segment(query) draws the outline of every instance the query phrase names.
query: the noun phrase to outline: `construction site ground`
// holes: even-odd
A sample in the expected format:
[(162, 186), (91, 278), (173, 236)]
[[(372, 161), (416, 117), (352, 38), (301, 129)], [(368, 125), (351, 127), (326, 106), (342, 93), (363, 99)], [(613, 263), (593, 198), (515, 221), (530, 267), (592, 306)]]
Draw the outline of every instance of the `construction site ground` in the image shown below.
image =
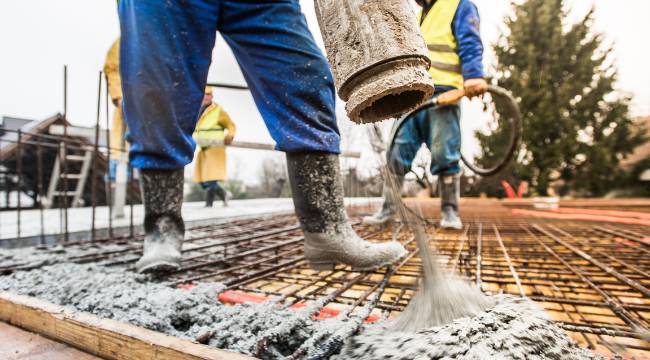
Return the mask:
[(73, 359), (78, 360), (95, 360), (99, 358), (83, 352), (63, 343), (54, 341), (34, 333), (29, 332), (0, 321), (0, 358), (8, 360), (69, 360)]
[[(650, 347), (643, 332), (650, 328), (650, 202), (644, 199), (616, 200), (562, 200), (559, 209), (543, 209), (535, 206), (545, 203), (527, 200), (462, 199), (461, 211), (465, 226), (461, 231), (437, 230), (435, 225), (439, 215), (439, 202), (434, 199), (406, 199), (407, 205), (431, 224), (426, 228), (442, 265), (449, 271), (455, 271), (476, 284), (485, 292), (510, 294), (527, 297), (540, 304), (559, 325), (579, 344), (605, 356), (620, 354), (627, 358), (650, 359)], [(261, 214), (188, 226), (181, 270), (171, 274), (172, 283), (179, 288), (205, 281), (219, 281), (228, 287), (218, 296), (224, 303), (263, 302), (276, 295), (297, 305), (325, 297), (331, 299), (318, 316), (324, 318), (337, 315), (344, 309), (357, 308), (366, 303), (379, 288), (383, 279), (388, 283), (368, 320), (375, 320), (385, 314), (396, 315), (408, 304), (416, 289), (420, 266), (413, 235), (408, 226), (399, 222), (382, 228), (360, 225), (360, 217), (377, 209), (377, 200), (367, 199), (355, 203), (348, 209), (355, 228), (361, 236), (371, 241), (398, 240), (409, 249), (409, 255), (389, 271), (357, 272), (342, 266), (330, 271), (317, 272), (309, 268), (302, 253), (302, 234), (292, 213)], [(137, 234), (134, 240), (127, 236), (90, 240), (72, 241), (64, 245), (84, 251), (64, 260), (80, 263), (102, 262), (107, 266), (120, 267), (130, 272), (141, 251), (142, 234)], [(29, 270), (23, 267), (0, 267), (1, 273)]]

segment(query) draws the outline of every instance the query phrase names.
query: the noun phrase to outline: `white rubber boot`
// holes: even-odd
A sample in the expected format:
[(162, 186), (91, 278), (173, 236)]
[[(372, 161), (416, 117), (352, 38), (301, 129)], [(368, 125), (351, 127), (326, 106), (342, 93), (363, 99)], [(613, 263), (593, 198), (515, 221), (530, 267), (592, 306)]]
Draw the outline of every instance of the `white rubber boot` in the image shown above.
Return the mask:
[(396, 242), (392, 242), (377, 244), (361, 239), (354, 231), (349, 223), (344, 207), (343, 194), (338, 157), (336, 154), (312, 152), (308, 153), (287, 153), (287, 161), (295, 209), (305, 236), (305, 257), (313, 268), (320, 270), (331, 269), (338, 263), (350, 265), (357, 270), (371, 270), (394, 263), (407, 253), (403, 246)]
[(337, 263), (340, 263), (352, 266), (353, 270), (372, 270), (392, 264), (400, 258), (406, 255), (406, 251), (402, 245), (396, 242), (374, 243), (364, 240), (358, 236), (348, 222), (343, 227), (332, 233), (311, 233), (305, 232), (305, 244), (304, 248), (305, 256), (309, 262), (311, 267), (317, 270), (330, 270), (334, 268)]
[(399, 199), (401, 196), (401, 190), (403, 182), (403, 177), (393, 176), (395, 184), (393, 188), (389, 183), (392, 179), (386, 179), (383, 188), (383, 202), (381, 208), (373, 215), (364, 217), (362, 220), (363, 224), (370, 225), (383, 225), (396, 219), (397, 211), (397, 206)]
[(225, 195), (223, 201), (223, 205), (224, 207), (228, 207), (229, 205), (229, 200), (231, 200), (233, 195), (232, 194), (230, 191), (225, 191)]
[(137, 271), (141, 273), (164, 273), (176, 270), (180, 267), (181, 251), (184, 234), (184, 224), (181, 214), (181, 209), (183, 197), (183, 169), (179, 170), (141, 170), (141, 181), (144, 198), (145, 216), (144, 223), (145, 233), (143, 255), (136, 264)]
[(462, 222), (458, 213), (459, 207), (460, 179), (456, 176), (451, 175), (447, 176), (440, 176), (439, 181), (439, 190), (441, 201), (441, 214), (440, 227), (444, 229), (456, 229), (461, 230), (463, 227)]

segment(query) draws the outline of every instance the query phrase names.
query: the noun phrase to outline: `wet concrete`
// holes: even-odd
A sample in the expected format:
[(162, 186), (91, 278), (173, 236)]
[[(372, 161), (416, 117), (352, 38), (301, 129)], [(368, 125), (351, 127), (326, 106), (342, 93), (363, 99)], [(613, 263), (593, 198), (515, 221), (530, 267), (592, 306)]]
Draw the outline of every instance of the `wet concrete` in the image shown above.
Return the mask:
[(273, 349), (265, 352), (263, 358), (281, 358), (290, 355), (302, 347), (305, 355), (328, 354), (343, 346), (339, 359), (405, 359), (430, 358), (483, 359), (487, 358), (512, 359), (598, 359), (574, 343), (546, 315), (538, 306), (529, 300), (505, 296), (487, 297), (494, 306), (478, 315), (461, 318), (445, 325), (416, 331), (386, 331), (386, 323), (366, 326), (360, 334), (353, 336), (361, 321), (371, 309), (361, 308), (349, 317), (344, 311), (340, 317), (316, 322), (309, 317), (323, 305), (319, 301), (299, 310), (289, 309), (274, 301), (262, 304), (224, 305), (216, 300), (217, 294), (225, 288), (220, 283), (203, 283), (191, 289), (174, 288), (147, 276), (101, 266), (61, 263), (30, 271), (20, 271), (8, 276), (0, 277), (0, 291), (9, 291), (38, 298), (104, 317), (126, 322), (171, 335), (193, 340), (200, 336), (207, 345), (251, 355), (256, 355), (258, 341), (268, 339)]
[(0, 248), (0, 268), (18, 267), (31, 268), (54, 264), (64, 262), (73, 257), (88, 255), (100, 251), (106, 252), (124, 249), (123, 245), (108, 244), (100, 245), (93, 245), (85, 244), (80, 246), (68, 246), (56, 245), (45, 248), (39, 247), (30, 247), (14, 249), (4, 249)]
[(422, 260), (422, 271), (423, 275), (419, 286), (419, 290), (402, 313), (390, 322), (389, 329), (393, 331), (404, 331), (413, 332), (423, 329), (446, 324), (460, 318), (476, 316), (494, 305), (487, 296), (483, 295), (477, 287), (470, 283), (451, 274), (445, 274), (439, 266), (435, 256), (429, 248), (430, 239), (425, 232), (424, 225), (416, 221), (412, 221), (417, 245), (419, 250), (419, 255)]
[(413, 332), (392, 332), (383, 327), (369, 328), (349, 340), (336, 359), (540, 359), (564, 359), (568, 360), (603, 359), (580, 347), (574, 342), (532, 301), (507, 295), (498, 295), (490, 298), (496, 305), (477, 316), (461, 318), (449, 324)]
[(0, 278), (0, 291), (9, 291), (38, 298), (104, 317), (126, 322), (178, 337), (194, 340), (201, 335), (207, 345), (251, 355), (255, 354), (257, 342), (261, 339), (273, 335), (274, 352), (266, 358), (274, 358), (290, 355), (315, 333), (330, 333), (346, 322), (335, 319), (324, 321), (313, 321), (308, 314), (319, 308), (318, 304), (298, 310), (288, 309), (273, 301), (262, 304), (224, 305), (217, 300), (217, 294), (225, 288), (220, 283), (203, 283), (191, 289), (172, 288), (148, 276), (95, 265), (81, 265), (69, 263), (61, 263), (30, 271), (22, 271)]

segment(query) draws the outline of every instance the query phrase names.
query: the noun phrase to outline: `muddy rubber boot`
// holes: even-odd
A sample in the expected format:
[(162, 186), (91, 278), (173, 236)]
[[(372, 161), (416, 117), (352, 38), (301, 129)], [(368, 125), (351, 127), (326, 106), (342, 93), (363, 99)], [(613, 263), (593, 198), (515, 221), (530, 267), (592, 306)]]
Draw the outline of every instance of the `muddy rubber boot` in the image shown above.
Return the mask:
[(462, 222), (459, 216), (459, 204), (460, 182), (459, 177), (453, 175), (447, 176), (441, 176), (439, 178), (439, 190), (441, 201), (441, 214), (440, 227), (444, 229), (462, 229)]
[(338, 155), (328, 153), (311, 152), (307, 153), (287, 153), (287, 161), (294, 206), (304, 234), (305, 240), (304, 250), (306, 258), (314, 269), (321, 270), (333, 269), (337, 263), (350, 265), (357, 270), (372, 270), (395, 262), (407, 253), (403, 246), (397, 242), (379, 243), (371, 243), (360, 238), (352, 228), (348, 220), (344, 207), (343, 194)]
[(376, 213), (371, 216), (367, 216), (362, 219), (363, 224), (370, 225), (382, 225), (395, 220), (397, 212), (397, 206), (401, 192), (403, 181), (403, 177), (397, 176), (393, 176), (394, 184), (390, 184), (390, 179), (386, 179), (383, 188), (383, 203), (381, 208)]
[(215, 189), (208, 189), (206, 193), (206, 200), (205, 207), (211, 208), (213, 205), (216, 193)]
[(164, 273), (176, 270), (180, 267), (181, 250), (185, 227), (181, 214), (183, 195), (184, 171), (180, 170), (141, 170), (141, 182), (144, 198), (145, 215), (144, 224), (145, 233), (143, 255), (135, 265), (139, 273)]

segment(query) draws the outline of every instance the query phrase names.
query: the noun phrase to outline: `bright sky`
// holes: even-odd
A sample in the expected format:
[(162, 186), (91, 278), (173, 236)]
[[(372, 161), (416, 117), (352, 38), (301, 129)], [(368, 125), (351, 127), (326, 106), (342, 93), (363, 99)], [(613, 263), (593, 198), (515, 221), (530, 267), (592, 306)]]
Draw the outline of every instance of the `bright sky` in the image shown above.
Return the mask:
[[(69, 118), (74, 124), (92, 126), (95, 122), (98, 71), (102, 68), (106, 52), (119, 33), (115, 2), (111, 0), (99, 1), (72, 0), (62, 1), (34, 0), (0, 1), (0, 46), (2, 53), (0, 60), (0, 116), (5, 115), (36, 119), (41, 119), (62, 110), (62, 66), (67, 63), (69, 70)], [(647, 40), (647, 16), (650, 12), (650, 0), (564, 0), (576, 18), (585, 14), (594, 3), (596, 7), (596, 28), (606, 34), (606, 40), (615, 44), (615, 59), (620, 72), (619, 88), (634, 95), (632, 111), (634, 115), (650, 115), (650, 69), (647, 65), (650, 54), (650, 44)], [(241, 91), (217, 90), (214, 98), (224, 106), (239, 126), (238, 139), (245, 141), (270, 142), (271, 138), (261, 124), (261, 119), (249, 94)], [(482, 17), (482, 31), (486, 48), (497, 39), (504, 17), (510, 10), (510, 0), (475, 0)], [(243, 78), (235, 60), (223, 40), (218, 39), (208, 80), (213, 81), (244, 84)], [(228, 167), (230, 175), (245, 179), (250, 182), (255, 180), (257, 166), (250, 166), (269, 154), (246, 150), (231, 149)], [(339, 104), (340, 124), (346, 140), (363, 136), (363, 128), (354, 126), (345, 118), (342, 104)], [(313, 33), (321, 44), (312, 1), (300, 0)], [(476, 125), (464, 120), (465, 143), (463, 147), (470, 152), (476, 148), (471, 138), (471, 131)]]

